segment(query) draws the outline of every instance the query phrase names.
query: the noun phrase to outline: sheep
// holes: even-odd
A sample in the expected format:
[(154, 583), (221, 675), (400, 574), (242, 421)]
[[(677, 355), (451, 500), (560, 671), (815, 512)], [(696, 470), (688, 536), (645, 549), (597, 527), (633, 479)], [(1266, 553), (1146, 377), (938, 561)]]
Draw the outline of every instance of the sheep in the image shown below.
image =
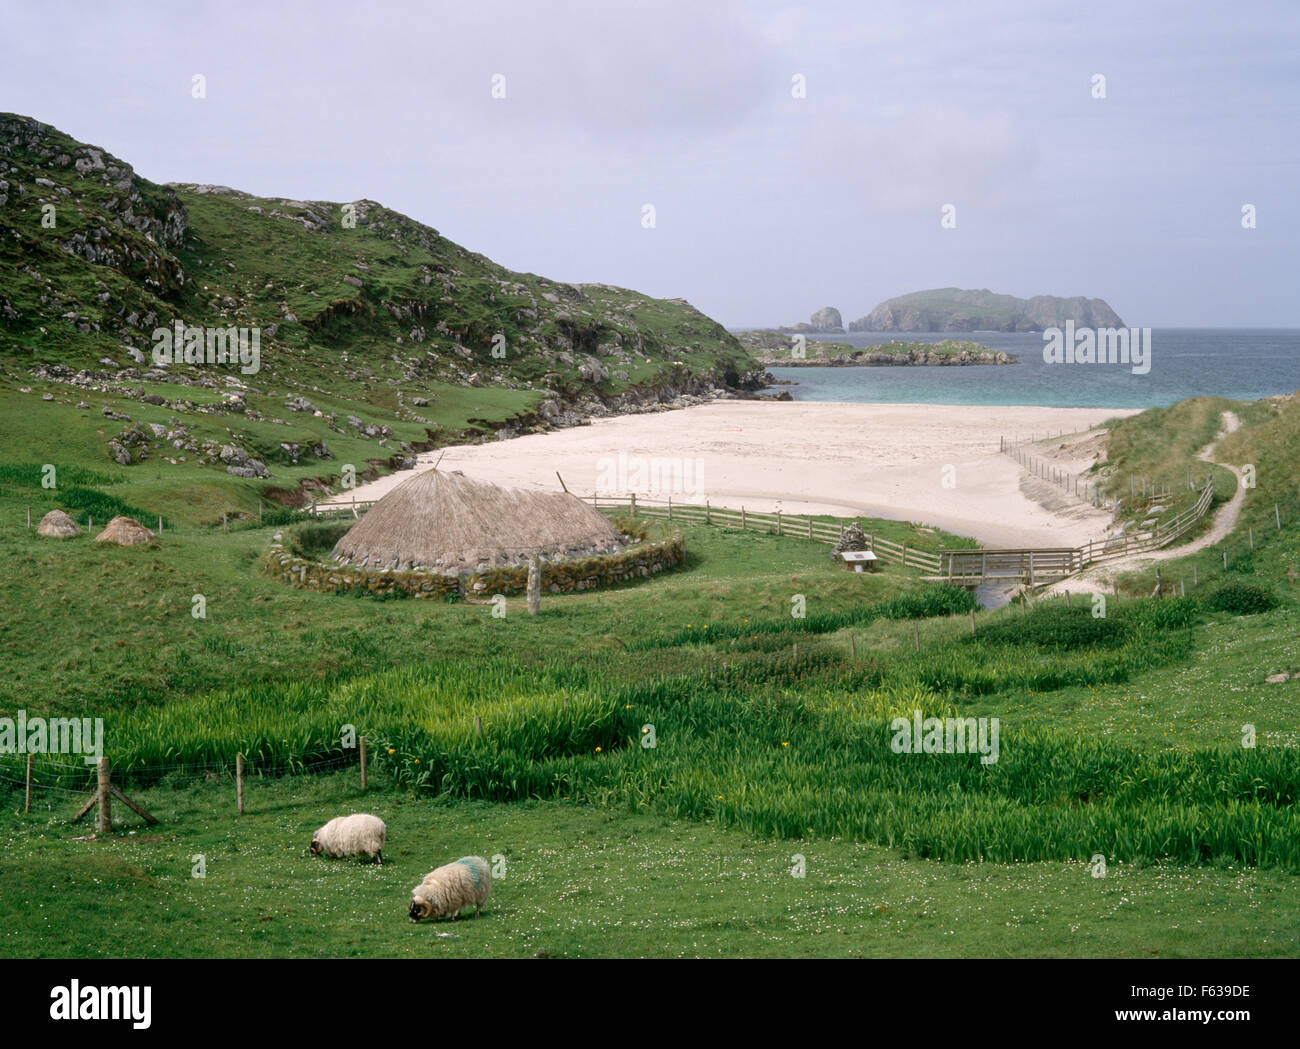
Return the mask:
[(487, 861), (478, 856), (468, 856), (438, 868), (425, 876), (421, 884), (413, 889), (409, 913), (411, 922), (416, 923), (422, 918), (434, 920), (450, 914), (455, 921), (463, 907), (474, 905), (476, 917), (488, 898), (491, 888), (491, 875)]
[(334, 818), (313, 834), (310, 849), (311, 855), (316, 856), (323, 854), (329, 857), (344, 857), (364, 854), (378, 861), (382, 865), (382, 851), (386, 838), (386, 825), (380, 818), (367, 814), (353, 814), (348, 816)]

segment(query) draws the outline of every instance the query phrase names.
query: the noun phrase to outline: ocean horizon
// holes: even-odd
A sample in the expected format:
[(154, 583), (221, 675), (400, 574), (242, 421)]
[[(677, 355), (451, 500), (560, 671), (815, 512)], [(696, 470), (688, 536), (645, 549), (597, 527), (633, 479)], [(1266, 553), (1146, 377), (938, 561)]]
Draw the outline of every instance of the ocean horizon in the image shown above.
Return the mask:
[(863, 348), (895, 340), (935, 343), (947, 339), (964, 339), (1017, 356), (1019, 363), (1009, 365), (923, 366), (771, 367), (767, 370), (781, 382), (770, 389), (788, 389), (795, 400), (854, 403), (923, 403), (961, 405), (1030, 405), (1060, 407), (1145, 408), (1166, 405), (1194, 396), (1220, 396), (1241, 401), (1300, 391), (1300, 329), (1152, 328), (1150, 346), (1150, 371), (1137, 375), (1130, 364), (1049, 364), (1043, 360), (1043, 333), (950, 332), (810, 334), (808, 338)]

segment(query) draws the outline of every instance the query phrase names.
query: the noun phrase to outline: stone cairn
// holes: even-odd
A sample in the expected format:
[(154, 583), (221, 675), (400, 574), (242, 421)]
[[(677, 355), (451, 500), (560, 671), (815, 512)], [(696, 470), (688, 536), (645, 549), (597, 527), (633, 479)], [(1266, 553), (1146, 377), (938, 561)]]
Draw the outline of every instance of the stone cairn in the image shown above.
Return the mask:
[(841, 559), (840, 555), (847, 551), (865, 551), (870, 549), (871, 545), (867, 536), (857, 523), (853, 522), (842, 528), (840, 537), (831, 549), (831, 559), (838, 563)]

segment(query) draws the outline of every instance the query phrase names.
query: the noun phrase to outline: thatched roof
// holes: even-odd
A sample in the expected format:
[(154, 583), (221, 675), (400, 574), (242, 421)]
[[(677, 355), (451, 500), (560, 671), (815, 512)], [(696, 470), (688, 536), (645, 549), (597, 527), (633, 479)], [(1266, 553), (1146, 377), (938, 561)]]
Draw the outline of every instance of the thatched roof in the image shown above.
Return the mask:
[(602, 514), (568, 493), (548, 493), (508, 488), (466, 477), (460, 471), (446, 472), (432, 469), (416, 474), (383, 497), (337, 543), (332, 551), (339, 561), (368, 567), (456, 571), (484, 566), (521, 564), (534, 555), (552, 562), (617, 550), (624, 539)]
[(95, 542), (113, 542), (123, 546), (133, 545), (151, 542), (155, 537), (153, 532), (132, 518), (120, 515), (113, 518), (102, 532), (95, 538)]
[(72, 518), (62, 510), (55, 509), (47, 513), (41, 520), (37, 529), (38, 535), (57, 538), (66, 538), (82, 534), (82, 530), (78, 527)]

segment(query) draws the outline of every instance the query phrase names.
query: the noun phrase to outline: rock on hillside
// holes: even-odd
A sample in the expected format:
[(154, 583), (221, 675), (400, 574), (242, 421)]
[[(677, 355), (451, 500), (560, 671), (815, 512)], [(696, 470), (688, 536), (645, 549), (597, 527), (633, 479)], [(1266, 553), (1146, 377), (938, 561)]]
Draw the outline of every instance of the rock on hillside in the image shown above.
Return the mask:
[(1064, 298), (1044, 295), (1024, 299), (983, 290), (946, 288), (907, 294), (882, 302), (868, 315), (850, 323), (850, 332), (927, 331), (1040, 331), (1050, 327), (1063, 327), (1068, 320), (1080, 327), (1123, 327), (1123, 322), (1103, 299), (1079, 297)]

